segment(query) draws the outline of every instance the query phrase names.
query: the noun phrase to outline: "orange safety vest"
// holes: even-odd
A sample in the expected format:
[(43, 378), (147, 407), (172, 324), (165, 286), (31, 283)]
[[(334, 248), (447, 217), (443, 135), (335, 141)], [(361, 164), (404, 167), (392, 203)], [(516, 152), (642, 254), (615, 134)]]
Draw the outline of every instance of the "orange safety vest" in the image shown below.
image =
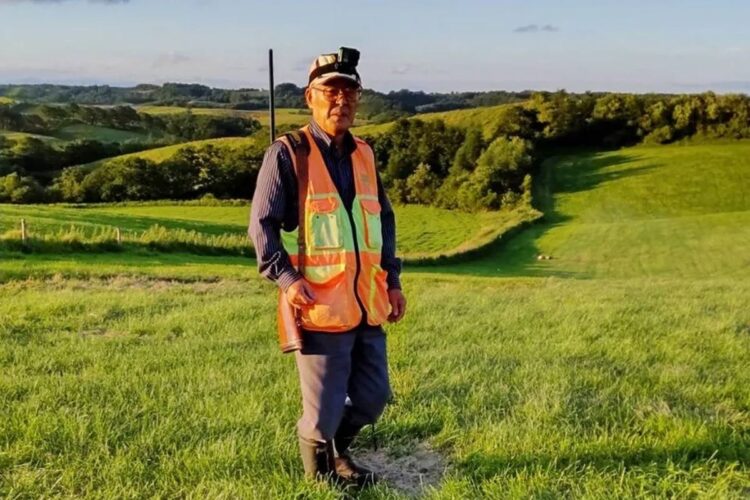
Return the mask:
[[(304, 197), (304, 226), (305, 230), (302, 255), (297, 239), (288, 233), (282, 235), (282, 240), (295, 268), (300, 269), (313, 290), (316, 300), (314, 305), (300, 308), (298, 318), (301, 327), (312, 331), (343, 332), (358, 326), (362, 319), (362, 311), (366, 312), (368, 325), (376, 326), (385, 322), (390, 311), (386, 279), (387, 272), (381, 268), (382, 234), (374, 155), (367, 143), (355, 137), (356, 149), (352, 154), (352, 165), (355, 182), (355, 197), (349, 214), (330, 176), (321, 153), (309, 129), (306, 125), (302, 129), (309, 145), (307, 190)], [(296, 156), (288, 139), (281, 137), (289, 149), (296, 173), (297, 169)]]

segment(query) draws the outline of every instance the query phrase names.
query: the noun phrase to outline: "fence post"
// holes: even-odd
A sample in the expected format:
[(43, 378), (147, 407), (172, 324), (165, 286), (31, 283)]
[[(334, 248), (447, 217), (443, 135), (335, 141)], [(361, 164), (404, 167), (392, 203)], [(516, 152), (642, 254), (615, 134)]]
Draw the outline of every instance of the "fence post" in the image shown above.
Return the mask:
[(21, 239), (23, 243), (26, 243), (27, 239), (27, 229), (25, 219), (21, 218)]
[(116, 240), (118, 245), (122, 244), (121, 243), (121, 232), (119, 227), (117, 227), (115, 228), (116, 234)]

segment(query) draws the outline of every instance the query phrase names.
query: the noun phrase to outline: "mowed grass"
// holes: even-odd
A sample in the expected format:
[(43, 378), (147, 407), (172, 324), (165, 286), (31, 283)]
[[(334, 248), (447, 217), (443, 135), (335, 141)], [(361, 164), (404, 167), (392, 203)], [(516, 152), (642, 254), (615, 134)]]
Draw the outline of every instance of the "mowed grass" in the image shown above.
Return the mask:
[[(123, 234), (143, 232), (157, 225), (173, 231), (190, 231), (206, 236), (234, 235), (242, 239), (246, 237), (250, 211), (249, 204), (242, 206), (209, 206), (149, 204), (93, 205), (79, 207), (47, 205), (20, 205), (0, 204), (0, 235), (6, 233), (5, 238), (17, 237), (21, 218), (25, 219), (30, 234), (40, 236), (61, 233), (74, 226), (84, 234), (94, 235), (105, 229), (120, 228)], [(511, 215), (505, 212), (489, 212), (473, 214), (424, 206), (407, 205), (395, 207), (397, 223), (397, 241), (399, 250), (404, 256), (428, 255), (440, 252), (448, 252), (480, 238), (501, 226)]]
[(194, 141), (190, 141), (128, 154), (112, 157), (83, 165), (85, 166), (92, 167), (108, 161), (139, 157), (158, 163), (171, 159), (180, 149), (187, 147), (200, 148), (209, 145), (219, 148), (234, 148), (253, 144), (257, 138), (251, 137), (228, 137), (224, 138), (208, 139)]
[(89, 139), (107, 143), (109, 142), (144, 141), (155, 138), (141, 132), (116, 129), (107, 127), (82, 124), (75, 124), (63, 127), (55, 132), (55, 137), (62, 140), (69, 141), (80, 139)]
[[(750, 291), (745, 221), (749, 143), (630, 149), (557, 158), (544, 165), (544, 185), (553, 189), (540, 199), (547, 219), (514, 238), (497, 254), (465, 264), (406, 270), (402, 278), (409, 305), (403, 322), (387, 326), (393, 400), (375, 429), (367, 428), (357, 443), (362, 451), (378, 444), (396, 456), (411, 455), (417, 442), (429, 442), (450, 464), (437, 487), (425, 492), (426, 498), (742, 498), (750, 492)], [(301, 408), (293, 357), (278, 354), (275, 336), (275, 287), (257, 277), (254, 259), (173, 254), (24, 254), (0, 251), (0, 404), (7, 410), (0, 424), (0, 496), (338, 498), (339, 491), (303, 480), (294, 429)], [(404, 498), (399, 491), (385, 484), (358, 494), (358, 498)], [(552, 260), (536, 261), (539, 252), (554, 256)]]
[(149, 135), (141, 132), (117, 129), (106, 127), (81, 124), (75, 124), (63, 127), (55, 131), (53, 136), (42, 135), (0, 130), (0, 135), (12, 140), (17, 140), (28, 137), (40, 139), (46, 142), (55, 143), (62, 143), (82, 139), (86, 139), (95, 140), (106, 143), (113, 142), (146, 141), (161, 138)]
[[(387, 328), (394, 400), (376, 428), (378, 442), (397, 453), (409, 455), (415, 441), (429, 441), (452, 465), (431, 498), (526, 497), (739, 496), (750, 487), (747, 463), (750, 458), (750, 282), (746, 281), (507, 279), (436, 277), (406, 274), (404, 282), (411, 305), (404, 322)], [(335, 491), (302, 480), (294, 429), (300, 408), (293, 358), (277, 353), (274, 318), (275, 289), (252, 276), (252, 263), (182, 257), (183, 261), (144, 256), (131, 259), (132, 276), (120, 266), (109, 279), (86, 276), (85, 268), (106, 274), (107, 260), (96, 261), (72, 262), (77, 279), (61, 275), (9, 281), (0, 287), (0, 399), (6, 411), (1, 421), (3, 496), (176, 496), (272, 498), (283, 497), (335, 498)], [(364, 498), (399, 498), (396, 490), (381, 486), (360, 496)], [(367, 449), (374, 445), (372, 429), (365, 430), (359, 444)], [(50, 262), (47, 269), (61, 273), (60, 264)]]
[[(417, 114), (408, 118), (426, 121), (442, 120), (448, 125), (464, 128), (476, 128), (481, 130), (486, 138), (491, 137), (496, 130), (499, 122), (505, 120), (508, 109), (516, 104), (503, 104), (501, 105), (439, 112)], [(358, 126), (352, 130), (356, 135), (376, 137), (386, 132), (394, 126), (394, 121), (380, 124), (362, 124), (358, 121)]]
[[(251, 117), (257, 120), (263, 125), (269, 126), (270, 120), (268, 110), (238, 110), (219, 108), (189, 108), (193, 114), (200, 115), (232, 116)], [(309, 111), (305, 109), (287, 108), (277, 108), (275, 111), (275, 121), (278, 126), (297, 124), (301, 126), (309, 122), (311, 116)], [(188, 108), (173, 106), (162, 106), (145, 105), (136, 107), (138, 112), (160, 115), (165, 115), (185, 113)]]
[(0, 135), (10, 140), (16, 141), (21, 139), (28, 138), (34, 138), (39, 139), (43, 141), (51, 143), (62, 142), (59, 138), (45, 135), (33, 134), (22, 132), (9, 131), (5, 130), (0, 130)]
[[(498, 254), (445, 271), (485, 275), (516, 276), (564, 276), (582, 278), (716, 277), (723, 276), (750, 277), (750, 141), (730, 143), (637, 147), (607, 153), (592, 153), (551, 159), (544, 166), (545, 184), (552, 187), (552, 196), (542, 202), (545, 220), (513, 240)], [(551, 256), (552, 260), (536, 261), (538, 254)]]

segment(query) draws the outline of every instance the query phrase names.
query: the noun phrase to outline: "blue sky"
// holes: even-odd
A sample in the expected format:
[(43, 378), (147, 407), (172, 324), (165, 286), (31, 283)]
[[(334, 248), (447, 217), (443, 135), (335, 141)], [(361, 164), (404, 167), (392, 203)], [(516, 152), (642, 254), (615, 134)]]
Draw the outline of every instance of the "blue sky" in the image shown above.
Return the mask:
[(706, 90), (750, 92), (750, 1), (731, 0), (699, 1), (688, 0), (614, 1), (605, 0), (449, 1), (333, 1), (127, 0), (0, 0), (0, 82), (106, 83), (116, 85), (170, 81), (197, 82), (220, 87), (267, 87), (267, 48), (275, 49), (276, 82), (290, 81), (304, 86), (308, 64), (317, 53), (334, 51), (341, 45), (356, 47), (362, 52), (360, 68), (365, 86), (383, 91), (405, 88), (429, 91), (521, 89), (690, 92)]

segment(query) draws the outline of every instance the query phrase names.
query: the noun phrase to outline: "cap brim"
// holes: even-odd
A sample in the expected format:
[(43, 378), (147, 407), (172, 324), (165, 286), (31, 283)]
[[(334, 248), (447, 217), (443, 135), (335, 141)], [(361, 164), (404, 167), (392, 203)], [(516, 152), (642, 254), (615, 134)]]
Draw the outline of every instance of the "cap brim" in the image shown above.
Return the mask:
[(355, 83), (359, 86), (361, 86), (360, 82), (355, 76), (350, 74), (337, 72), (327, 73), (313, 80), (309, 85), (322, 84), (337, 78), (345, 79), (351, 81)]

